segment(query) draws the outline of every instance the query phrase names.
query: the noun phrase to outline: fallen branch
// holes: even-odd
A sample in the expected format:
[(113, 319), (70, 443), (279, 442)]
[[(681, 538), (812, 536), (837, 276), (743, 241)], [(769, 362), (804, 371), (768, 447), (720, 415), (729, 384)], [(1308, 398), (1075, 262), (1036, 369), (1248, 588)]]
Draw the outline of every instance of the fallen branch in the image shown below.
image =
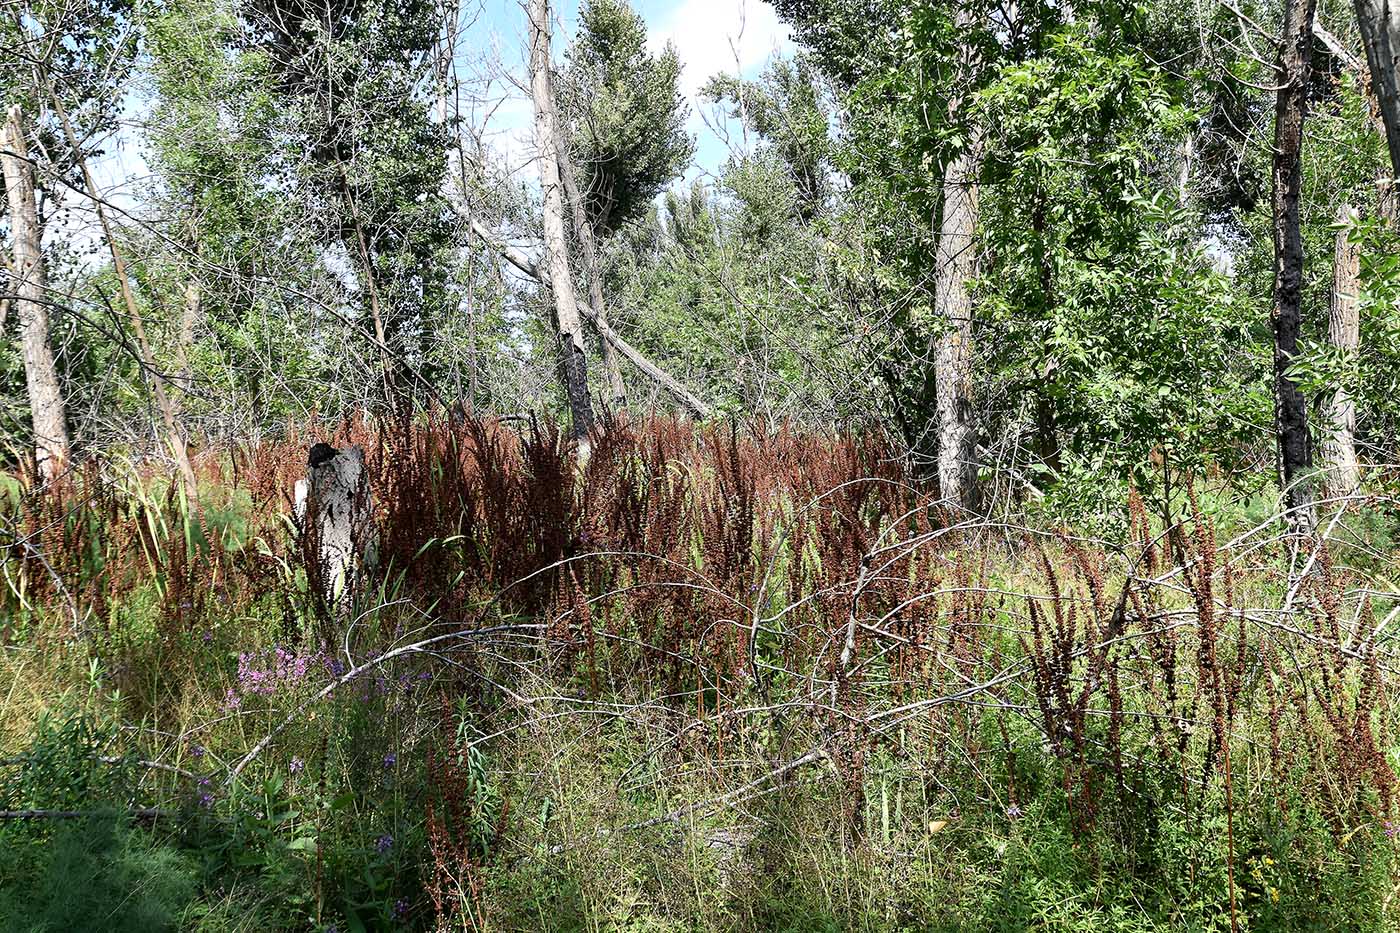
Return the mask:
[(177, 811), (159, 808), (135, 808), (124, 811), (119, 810), (111, 811), (94, 810), (84, 811), (38, 809), (22, 810), (8, 810), (0, 811), (0, 820), (74, 819), (107, 815), (114, 812), (126, 816), (131, 819), (149, 821), (177, 816)]

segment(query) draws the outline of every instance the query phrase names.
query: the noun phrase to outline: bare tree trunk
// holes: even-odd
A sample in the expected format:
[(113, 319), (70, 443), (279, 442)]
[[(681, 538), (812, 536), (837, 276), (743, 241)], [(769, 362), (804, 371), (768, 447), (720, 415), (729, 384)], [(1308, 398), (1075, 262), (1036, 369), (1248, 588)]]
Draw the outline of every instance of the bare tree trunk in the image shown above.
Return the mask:
[[(571, 208), (574, 233), (581, 250), (589, 287), (589, 300), (593, 321), (601, 321), (604, 328), (608, 326), (605, 301), (603, 296), (601, 271), (593, 229), (587, 220), (584, 203), (577, 185), (577, 177), (567, 140), (563, 138), (562, 122), (557, 122), (556, 129), (561, 135), (555, 142), (560, 162), (560, 171), (565, 193)], [(615, 409), (623, 407), (626, 401), (626, 394), (617, 351), (607, 340), (602, 340), (601, 356), (609, 392), (609, 404)]]
[[(593, 322), (604, 340), (615, 347), (618, 352), (646, 376), (677, 398), (698, 418), (708, 418), (711, 413), (708, 405), (671, 375), (651, 361), (614, 331), (607, 322), (594, 318)], [(549, 273), (522, 251), (504, 241), (477, 219), (466, 217), (471, 229), (483, 242), (499, 252), (509, 264), (547, 287), (551, 285)], [(590, 315), (591, 309), (581, 308), (583, 314)]]
[(1392, 178), (1400, 177), (1400, 23), (1397, 19), (1390, 0), (1354, 0), (1354, 7), (1370, 73), (1372, 90), (1378, 102), (1392, 167)]
[[(935, 383), (935, 407), (938, 425), (938, 472), (941, 496), (952, 509), (977, 509), (976, 429), (971, 366), (973, 353), (971, 282), (977, 271), (978, 178), (981, 162), (980, 141), (974, 131), (965, 147), (946, 168), (942, 182), (942, 213), (935, 255), (935, 313), (939, 330), (932, 349)], [(964, 42), (959, 52), (960, 80), (970, 81), (977, 61), (971, 42)], [(965, 33), (975, 28), (974, 14), (965, 3), (956, 12), (956, 25)], [(965, 102), (959, 97), (949, 102), (950, 113), (957, 117)]]
[[(1351, 364), (1359, 347), (1359, 309), (1360, 245), (1350, 238), (1351, 228), (1357, 218), (1356, 210), (1345, 205), (1339, 212), (1334, 258), (1334, 271), (1329, 312), (1328, 341)], [(1326, 469), (1324, 480), (1325, 496), (1346, 496), (1356, 491), (1360, 483), (1359, 465), (1354, 442), (1356, 406), (1345, 387), (1338, 385), (1325, 405), (1322, 444), (1323, 463)]]
[(20, 327), (38, 470), (42, 479), (51, 480), (63, 469), (70, 453), (65, 421), (65, 404), (57, 374), (50, 338), (46, 300), (46, 272), (41, 249), (41, 234), (35, 197), (33, 166), (29, 161), (21, 108), (16, 104), (9, 111), (5, 127), (3, 165), (12, 231), (14, 259), (12, 278)]
[(1286, 504), (1293, 511), (1290, 523), (1298, 530), (1312, 529), (1311, 451), (1305, 398), (1297, 385), (1286, 373), (1296, 354), (1300, 327), (1304, 257), (1300, 225), (1303, 128), (1306, 115), (1316, 0), (1286, 0), (1277, 67), (1278, 86), (1275, 115), (1275, 139), (1272, 170), (1272, 202), (1274, 257), (1274, 275), (1271, 325), (1274, 337), (1273, 359), (1275, 415), (1279, 476)]
[(938, 427), (938, 474), (942, 498), (953, 508), (973, 509), (977, 507), (976, 431), (971, 367), (973, 350), (972, 305), (969, 284), (976, 274), (977, 258), (975, 238), (978, 219), (978, 180), (980, 157), (975, 144), (958, 154), (946, 170), (943, 181), (943, 208), (935, 260), (935, 303), (940, 332), (933, 347)]
[(539, 148), (539, 167), (543, 199), (543, 232), (556, 317), (562, 376), (572, 415), (574, 437), (584, 439), (592, 429), (593, 416), (588, 386), (585, 344), (570, 267), (564, 221), (563, 197), (557, 141), (557, 119), (550, 78), (550, 40), (551, 24), (548, 0), (529, 0), (527, 13), (530, 21), (530, 67), (536, 141)]
[(327, 608), (342, 611), (349, 609), (358, 579), (377, 562), (377, 545), (374, 539), (371, 492), (363, 448), (357, 445), (339, 451), (322, 442), (313, 446), (309, 453), (307, 478), (295, 483), (293, 509), (301, 527), (303, 554), (311, 583)]

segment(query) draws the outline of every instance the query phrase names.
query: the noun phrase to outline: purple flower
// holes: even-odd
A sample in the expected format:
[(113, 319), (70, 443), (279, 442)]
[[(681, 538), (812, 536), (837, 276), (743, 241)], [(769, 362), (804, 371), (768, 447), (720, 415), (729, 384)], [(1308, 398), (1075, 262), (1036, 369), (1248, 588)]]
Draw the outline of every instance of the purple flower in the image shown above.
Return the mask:
[(203, 758), (206, 752), (205, 748), (197, 744), (190, 745), (189, 751), (191, 756), (196, 759), (200, 759)]
[(302, 772), (304, 768), (304, 761), (299, 757), (294, 757), (289, 764), (288, 768), (289, 772), (294, 775)]
[(400, 919), (407, 915), (410, 906), (408, 900), (400, 898), (396, 901), (393, 908), (393, 917)]
[(397, 760), (396, 753), (390, 752), (384, 756), (383, 763), (383, 767), (387, 770), (393, 768), (396, 764)]
[(1017, 804), (1013, 804), (1005, 809), (1005, 813), (1008, 818), (1014, 820), (1020, 818), (1023, 814), (1022, 810)]
[(1384, 834), (1387, 838), (1394, 838), (1398, 832), (1396, 825), (1390, 820), (1381, 821)]
[(212, 807), (213, 801), (213, 795), (208, 792), (204, 792), (198, 799), (199, 806), (207, 809)]
[(386, 834), (379, 837), (376, 842), (376, 851), (380, 854), (387, 853), (392, 847), (394, 841), (392, 835)]
[(202, 635), (202, 638), (205, 644), (211, 643), (213, 639), (212, 631), (208, 630), (205, 630)]
[(239, 695), (250, 694), (272, 695), (282, 688), (294, 686), (305, 680), (315, 662), (329, 670), (336, 670), (321, 652), (305, 654), (290, 651), (281, 647), (274, 647), (270, 655), (241, 652), (238, 659), (237, 688), (230, 689), (226, 704), (230, 708), (236, 708)]

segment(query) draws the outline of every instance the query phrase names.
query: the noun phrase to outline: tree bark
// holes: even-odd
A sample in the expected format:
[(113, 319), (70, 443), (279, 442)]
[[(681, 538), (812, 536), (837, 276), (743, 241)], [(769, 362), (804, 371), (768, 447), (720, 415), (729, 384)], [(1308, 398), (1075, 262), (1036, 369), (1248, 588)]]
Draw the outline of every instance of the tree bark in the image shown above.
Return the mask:
[(971, 283), (976, 274), (977, 260), (975, 238), (978, 219), (978, 174), (981, 160), (974, 144), (956, 156), (945, 172), (943, 183), (943, 208), (935, 259), (935, 308), (940, 331), (934, 342), (933, 363), (935, 369), (938, 430), (938, 473), (941, 496), (950, 507), (970, 510), (977, 507), (976, 429), (971, 366), (973, 349)]
[[(980, 170), (980, 142), (975, 132), (968, 134), (969, 142), (946, 167), (942, 183), (942, 213), (935, 253), (935, 313), (939, 330), (932, 351), (935, 380), (935, 407), (938, 425), (937, 465), (941, 496), (950, 508), (972, 510), (977, 507), (976, 429), (971, 366), (973, 353), (972, 306), (970, 284), (977, 271), (978, 177)], [(960, 81), (970, 81), (977, 61), (971, 44), (965, 41), (959, 52)], [(965, 3), (956, 12), (956, 24), (964, 35), (975, 26), (972, 12)], [(949, 102), (950, 116), (958, 118), (964, 102), (960, 96)]]
[(1304, 261), (1300, 222), (1303, 129), (1306, 118), (1316, 0), (1286, 0), (1278, 56), (1274, 151), (1272, 169), (1272, 209), (1274, 257), (1273, 301), (1270, 320), (1274, 339), (1273, 361), (1275, 416), (1279, 479), (1294, 530), (1306, 531), (1312, 528), (1311, 450), (1305, 398), (1297, 385), (1286, 373), (1296, 354), (1300, 328)]
[[(1360, 245), (1350, 238), (1351, 227), (1357, 219), (1357, 212), (1348, 205), (1339, 210), (1334, 256), (1334, 267), (1328, 326), (1328, 341), (1351, 365), (1359, 348), (1359, 311)], [(1338, 385), (1325, 405), (1322, 446), (1323, 463), (1326, 469), (1324, 481), (1325, 495), (1330, 497), (1350, 495), (1358, 489), (1360, 482), (1359, 464), (1355, 448), (1356, 405), (1344, 385)]]
[(1390, 0), (1354, 0), (1354, 7), (1370, 73), (1372, 89), (1378, 103), (1391, 162), (1392, 178), (1400, 177), (1400, 25)]
[(372, 519), (373, 510), (364, 450), (358, 444), (341, 451), (319, 443), (311, 448), (306, 479), (295, 484), (294, 512), (301, 524), (303, 556), (312, 583), (326, 606), (344, 611), (351, 603), (358, 577), (376, 561)]
[(35, 445), (36, 463), (40, 477), (49, 481), (62, 471), (69, 455), (65, 405), (52, 350), (46, 301), (46, 271), (41, 248), (41, 232), (36, 205), (33, 167), (29, 160), (20, 105), (14, 105), (9, 111), (5, 127), (3, 165), (12, 231), (14, 260), (12, 276), (21, 336)]
[(558, 148), (557, 117), (550, 79), (550, 40), (551, 24), (548, 0), (529, 0), (527, 12), (530, 22), (530, 49), (529, 62), (534, 113), (534, 123), (543, 201), (543, 232), (556, 317), (561, 373), (572, 416), (574, 438), (585, 438), (593, 427), (593, 411), (588, 386), (585, 344), (568, 255)]
[[(603, 327), (607, 326), (606, 308), (602, 288), (601, 268), (597, 257), (597, 246), (593, 230), (587, 219), (584, 203), (577, 185), (577, 175), (563, 130), (563, 124), (560, 120), (555, 126), (560, 135), (556, 140), (560, 172), (565, 194), (570, 205), (575, 238), (579, 245), (589, 286), (589, 303), (592, 311), (591, 320), (602, 322)], [(609, 404), (615, 409), (623, 407), (626, 401), (626, 393), (617, 352), (614, 345), (603, 339), (601, 356), (609, 395)]]

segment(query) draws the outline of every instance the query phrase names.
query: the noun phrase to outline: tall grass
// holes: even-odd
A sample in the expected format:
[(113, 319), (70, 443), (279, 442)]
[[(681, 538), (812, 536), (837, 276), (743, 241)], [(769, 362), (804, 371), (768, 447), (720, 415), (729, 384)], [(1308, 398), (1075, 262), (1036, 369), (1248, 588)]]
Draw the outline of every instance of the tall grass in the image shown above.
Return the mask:
[[(1315, 541), (1288, 539), (1271, 523), (1225, 526), (1192, 490), (1181, 525), (1165, 530), (1134, 496), (1116, 541), (947, 513), (878, 435), (801, 433), (783, 425), (703, 428), (667, 419), (608, 421), (583, 465), (555, 427), (426, 418), (291, 429), (281, 441), (201, 454), (198, 506), (187, 514), (168, 477), (147, 466), (95, 460), (43, 491), (9, 479), (0, 529), (0, 612), (5, 620), (3, 809), (52, 810), (62, 787), (67, 810), (106, 814), (122, 832), (85, 871), (104, 872), (137, 850), (194, 885), (172, 884), (160, 908), (169, 926), (286, 928), (659, 929), (1389, 929), (1396, 923), (1394, 685), (1395, 553), (1386, 542), (1387, 501), (1352, 501)], [(318, 597), (317, 550), (290, 516), (290, 491), (313, 441), (363, 445), (371, 477), (377, 559), (341, 606)], [(40, 852), (68, 821), (45, 816), (0, 823), (0, 834)], [(21, 858), (12, 877), (36, 886), (50, 869), (36, 856)]]

